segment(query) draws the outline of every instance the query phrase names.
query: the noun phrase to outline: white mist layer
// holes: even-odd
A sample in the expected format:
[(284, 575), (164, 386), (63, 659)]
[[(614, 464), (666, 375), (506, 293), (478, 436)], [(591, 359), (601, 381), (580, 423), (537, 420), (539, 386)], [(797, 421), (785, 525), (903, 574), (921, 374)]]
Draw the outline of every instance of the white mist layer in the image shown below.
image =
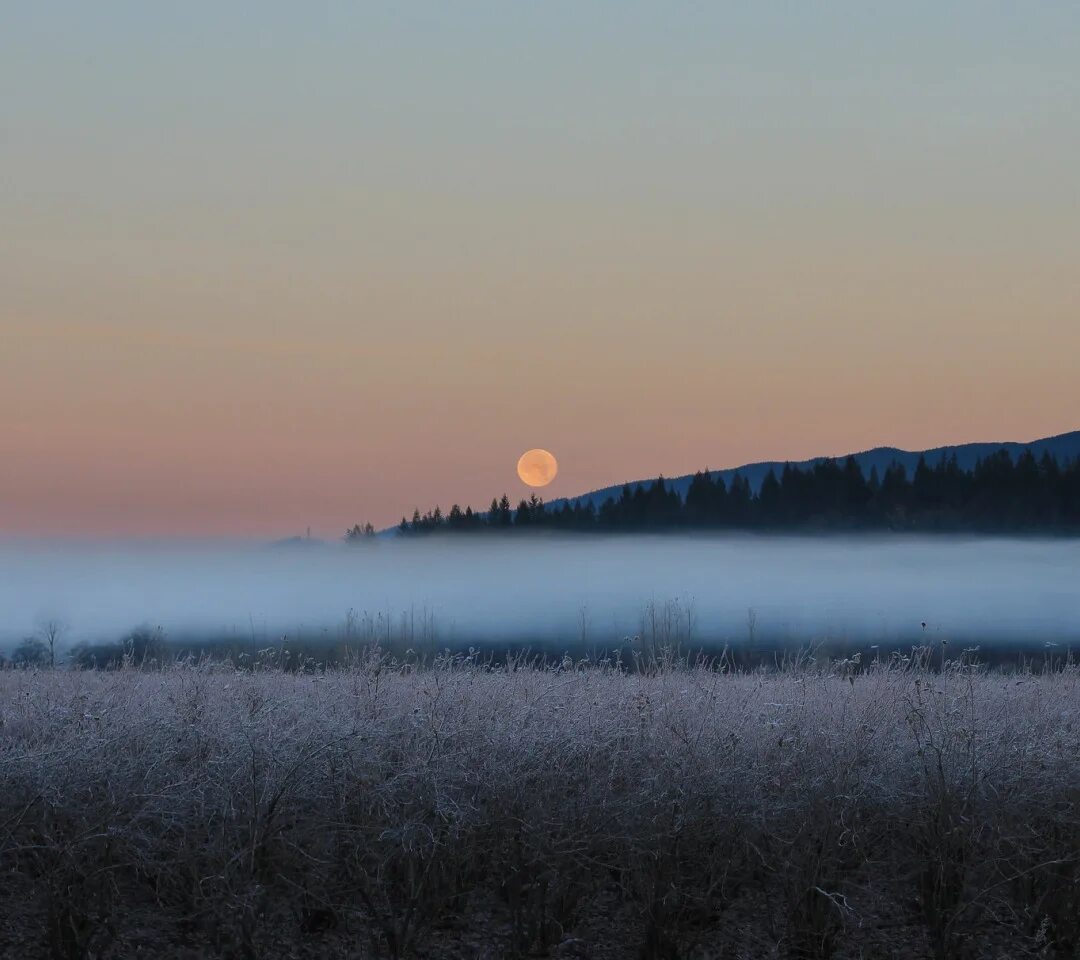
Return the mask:
[(757, 635), (804, 641), (830, 638), (882, 644), (919, 636), (923, 620), (931, 638), (1080, 640), (1080, 540), (876, 537), (617, 536), (609, 538), (436, 539), (302, 547), (233, 546), (0, 544), (0, 643), (8, 647), (53, 617), (66, 624), (66, 642), (114, 640), (139, 624), (161, 625), (169, 635), (243, 635), (262, 640), (339, 629), (349, 610), (398, 619), (406, 611), (433, 616), (439, 641), (579, 641), (583, 623), (589, 643), (616, 642), (641, 630), (644, 606), (676, 601), (683, 617), (691, 609), (693, 639), (706, 643), (746, 640), (751, 608)]

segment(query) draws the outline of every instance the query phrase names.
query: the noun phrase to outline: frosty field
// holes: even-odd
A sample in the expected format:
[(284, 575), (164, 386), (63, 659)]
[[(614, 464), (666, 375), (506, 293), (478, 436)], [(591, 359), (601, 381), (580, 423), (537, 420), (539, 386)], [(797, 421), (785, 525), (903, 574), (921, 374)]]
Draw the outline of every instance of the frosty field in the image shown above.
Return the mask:
[(304, 674), (207, 662), (111, 671), (17, 670), (0, 671), (0, 954), (29, 957), (638, 957), (643, 958), (1072, 957), (1080, 947), (1080, 670), (1066, 663), (1048, 672), (994, 673), (956, 658), (940, 673), (919, 666), (822, 664), (749, 674), (670, 662), (633, 674), (613, 664), (543, 670), (518, 661), (497, 668), (458, 657), (419, 667), (370, 651), (345, 669)]

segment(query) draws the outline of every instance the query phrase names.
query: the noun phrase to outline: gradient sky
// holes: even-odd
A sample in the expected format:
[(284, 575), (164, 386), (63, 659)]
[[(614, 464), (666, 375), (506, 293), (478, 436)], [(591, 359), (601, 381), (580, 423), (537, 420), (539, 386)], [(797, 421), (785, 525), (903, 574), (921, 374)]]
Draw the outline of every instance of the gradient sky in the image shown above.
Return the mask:
[(1025, 439), (1080, 428), (1080, 5), (1071, 3), (673, 4), (50, 3), (4, 3), (0, 18), (0, 534), (105, 536), (338, 534), (355, 520), (389, 524), (419, 505), (486, 504), (494, 493), (525, 494), (513, 468), (522, 450), (541, 445), (560, 457), (553, 497), (644, 476), (896, 444), (912, 448), (972, 440)]

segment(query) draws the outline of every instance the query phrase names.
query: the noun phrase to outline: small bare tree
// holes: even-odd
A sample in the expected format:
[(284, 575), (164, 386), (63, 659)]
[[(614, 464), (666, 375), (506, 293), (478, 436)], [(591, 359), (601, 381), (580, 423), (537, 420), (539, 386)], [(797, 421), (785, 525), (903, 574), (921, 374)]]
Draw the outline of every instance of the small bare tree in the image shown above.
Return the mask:
[(48, 650), (48, 661), (50, 669), (56, 668), (56, 645), (66, 631), (66, 626), (61, 620), (50, 618), (42, 621), (39, 630), (40, 636)]

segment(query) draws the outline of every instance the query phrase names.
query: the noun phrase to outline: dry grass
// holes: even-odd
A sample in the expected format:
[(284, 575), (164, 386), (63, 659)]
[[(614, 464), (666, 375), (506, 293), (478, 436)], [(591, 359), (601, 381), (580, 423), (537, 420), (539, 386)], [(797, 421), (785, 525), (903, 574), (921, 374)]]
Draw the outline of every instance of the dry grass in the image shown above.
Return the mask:
[(607, 665), (583, 670), (489, 669), (461, 658), (418, 670), (372, 655), (348, 669), (314, 675), (191, 664), (157, 670), (0, 672), (0, 900), (0, 954), (33, 957), (219, 956), (452, 957), (1073, 957), (1080, 948), (1080, 745), (1074, 725), (1080, 705), (1080, 672), (1005, 676), (953, 664), (945, 673), (883, 667), (740, 674), (676, 667), (638, 675)]

